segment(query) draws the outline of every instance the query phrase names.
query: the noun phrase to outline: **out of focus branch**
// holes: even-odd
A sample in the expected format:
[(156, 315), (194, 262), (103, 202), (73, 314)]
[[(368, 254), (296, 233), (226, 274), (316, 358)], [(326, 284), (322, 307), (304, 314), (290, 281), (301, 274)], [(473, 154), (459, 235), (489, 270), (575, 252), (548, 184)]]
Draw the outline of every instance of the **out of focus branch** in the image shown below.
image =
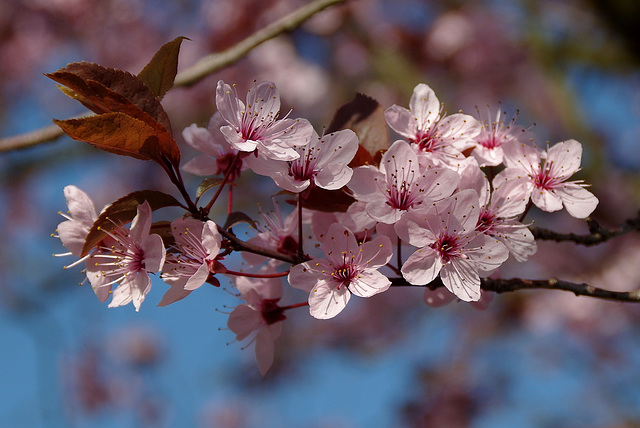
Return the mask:
[[(346, 2), (346, 0), (313, 0), (290, 14), (276, 21), (264, 28), (256, 32), (240, 42), (224, 51), (206, 56), (190, 67), (177, 74), (173, 87), (185, 87), (192, 86), (213, 73), (232, 64), (248, 54), (255, 47), (283, 33), (292, 31), (317, 13), (333, 5)], [(55, 140), (63, 135), (62, 129), (55, 125), (51, 125), (46, 127), (22, 134), (0, 139), (0, 152), (8, 151), (30, 147)]]
[[(538, 280), (524, 279), (519, 278), (501, 279), (481, 278), (481, 289), (498, 293), (512, 292), (529, 289), (545, 289), (567, 291), (573, 293), (577, 296), (581, 296), (625, 302), (640, 303), (640, 290), (628, 292), (622, 292), (606, 290), (583, 283), (574, 283), (554, 278)], [(416, 286), (409, 283), (403, 278), (391, 278), (392, 286)], [(436, 289), (445, 286), (439, 277), (425, 286), (431, 289)]]
[(596, 221), (591, 219), (587, 219), (590, 234), (580, 235), (571, 233), (567, 234), (557, 233), (546, 229), (535, 227), (530, 228), (533, 235), (536, 240), (551, 240), (557, 242), (565, 242), (567, 241), (582, 245), (589, 246), (597, 245), (605, 242), (611, 239), (629, 232), (636, 231), (640, 231), (640, 212), (636, 217), (625, 221), (620, 227), (612, 229), (605, 229)]
[(214, 72), (227, 66), (237, 61), (246, 55), (255, 47), (285, 32), (289, 32), (293, 30), (317, 13), (333, 5), (343, 3), (347, 0), (314, 0), (290, 14), (260, 30), (228, 49), (222, 52), (209, 55), (201, 59), (195, 64), (177, 75), (175, 81), (175, 86), (191, 86)]
[(569, 291), (573, 293), (577, 296), (583, 296), (625, 302), (633, 302), (640, 303), (640, 290), (625, 292), (611, 291), (595, 287), (585, 283), (574, 283), (553, 278), (542, 280), (535, 280), (515, 278), (509, 279), (487, 279), (482, 279), (482, 289), (499, 293), (510, 292), (527, 289), (545, 289)]

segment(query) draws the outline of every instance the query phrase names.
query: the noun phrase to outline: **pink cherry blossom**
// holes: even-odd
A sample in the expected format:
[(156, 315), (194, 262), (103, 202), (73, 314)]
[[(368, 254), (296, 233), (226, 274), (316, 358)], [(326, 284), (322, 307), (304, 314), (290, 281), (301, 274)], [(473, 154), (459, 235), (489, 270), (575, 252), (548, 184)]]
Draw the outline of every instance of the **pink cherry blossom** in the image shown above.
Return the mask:
[(59, 224), (57, 228), (58, 236), (64, 246), (76, 257), (80, 257), (86, 238), (90, 230), (98, 216), (93, 203), (89, 196), (81, 190), (75, 186), (69, 185), (64, 188), (64, 193), (69, 211), (69, 215), (59, 213), (67, 219)]
[(293, 287), (302, 289), (310, 293), (309, 298), (310, 314), (314, 317), (320, 319), (332, 318), (341, 312), (346, 306), (352, 294), (361, 297), (368, 297), (386, 291), (391, 284), (388, 278), (377, 270), (387, 264), (393, 255), (393, 250), (389, 238), (385, 236), (378, 236), (371, 241), (359, 244), (352, 232), (341, 224), (336, 223), (330, 227), (321, 247), (325, 254), (327, 259), (316, 259), (293, 266), (288, 277), (289, 282)]
[(232, 147), (237, 150), (250, 153), (257, 151), (270, 159), (285, 160), (292, 160), (299, 157), (298, 152), (293, 149), (293, 145), (302, 145), (308, 141), (313, 129), (310, 123), (305, 119), (278, 119), (280, 107), (280, 98), (274, 83), (266, 81), (257, 84), (248, 91), (246, 104), (239, 100), (234, 88), (220, 80), (217, 85), (216, 94), (216, 103), (219, 113), (227, 124), (219, 129)]
[(509, 180), (518, 180), (521, 185), (521, 196), (527, 199), (531, 197), (532, 202), (539, 208), (548, 212), (558, 211), (564, 206), (570, 215), (577, 218), (586, 218), (591, 214), (598, 204), (598, 199), (584, 187), (589, 186), (581, 181), (566, 181), (580, 169), (582, 146), (578, 141), (571, 139), (556, 144), (544, 152), (538, 151), (536, 147), (523, 144), (515, 144), (505, 147), (504, 162), (506, 169), (496, 176), (494, 180), (494, 186), (499, 187)]
[[(70, 253), (58, 254), (54, 256), (61, 256), (72, 255), (80, 257), (87, 236), (98, 216), (93, 203), (87, 194), (74, 186), (65, 186), (64, 191), (69, 211), (69, 215), (59, 213), (68, 219), (59, 224), (57, 229), (58, 235), (63, 245), (69, 249)], [(101, 302), (105, 302), (109, 297), (111, 290), (111, 285), (98, 286), (94, 285), (100, 282), (104, 284), (110, 282), (102, 278), (95, 278), (92, 287), (96, 295)], [(73, 267), (83, 262), (87, 262), (92, 255), (98, 253), (101, 245), (110, 246), (111, 239), (107, 237), (95, 247), (91, 249), (87, 255), (79, 259), (64, 268)], [(89, 278), (85, 278), (84, 282)]]
[[(252, 336), (251, 342), (255, 342), (255, 354), (260, 373), (264, 376), (273, 364), (274, 356), (274, 343), (280, 334), (282, 325), (280, 321), (286, 319), (283, 308), (279, 307), (278, 303), (282, 296), (282, 282), (280, 278), (255, 278), (237, 277), (236, 286), (246, 304), (239, 305), (230, 314), (227, 325), (236, 335), (236, 340), (241, 341), (248, 337)], [(274, 265), (266, 265), (261, 269), (261, 273), (275, 273)]]
[(480, 134), (481, 126), (476, 119), (469, 115), (458, 113), (447, 116), (433, 90), (428, 85), (420, 83), (415, 87), (410, 102), (409, 109), (395, 105), (388, 108), (385, 112), (385, 117), (389, 126), (410, 142), (420, 157), (424, 157), (434, 164), (447, 166), (456, 169), (459, 163), (465, 159), (461, 152), (475, 145), (475, 138)]
[[(197, 156), (185, 164), (182, 168), (189, 173), (200, 176), (224, 175), (225, 173), (235, 160), (238, 151), (231, 147), (219, 129), (227, 124), (217, 111), (210, 119), (207, 129), (193, 124), (183, 130), (182, 134), (187, 144), (203, 154)], [(234, 181), (247, 166), (240, 159), (235, 165), (234, 170), (229, 177), (229, 181)]]
[(421, 169), (418, 161), (418, 157), (406, 141), (398, 140), (385, 153), (382, 158), (379, 169), (373, 166), (363, 166), (355, 169), (353, 178), (348, 185), (356, 199), (367, 203), (366, 208), (367, 213), (375, 220), (388, 224), (394, 224), (407, 212), (417, 209), (424, 203), (436, 201), (451, 195), (459, 181), (459, 175), (450, 169), (437, 167), (432, 167)]
[(221, 238), (216, 225), (213, 221), (204, 222), (191, 218), (178, 218), (171, 223), (171, 232), (175, 239), (174, 252), (169, 252), (166, 259), (161, 277), (171, 288), (167, 291), (158, 305), (162, 307), (182, 299), (201, 286), (209, 279), (209, 275), (216, 271), (215, 259), (221, 248)]
[[(293, 255), (297, 254), (298, 248), (298, 240), (296, 232), (297, 228), (297, 212), (293, 211), (283, 220), (279, 205), (274, 200), (274, 211), (265, 213), (259, 206), (259, 213), (262, 219), (257, 225), (257, 236), (251, 238), (246, 242), (256, 246), (276, 251), (286, 255)], [(252, 265), (257, 265), (265, 262), (267, 258), (260, 255), (248, 252), (243, 252), (242, 255), (245, 261)]]
[(473, 189), (479, 194), (480, 213), (476, 230), (498, 239), (506, 246), (517, 261), (521, 262), (525, 261), (537, 251), (537, 245), (531, 231), (517, 219), (526, 209), (528, 198), (524, 198), (521, 191), (521, 183), (517, 180), (512, 180), (495, 189), (491, 190), (490, 183), (480, 168), (470, 166), (461, 171), (460, 188)]
[(508, 258), (508, 249), (496, 239), (476, 231), (480, 210), (480, 205), (477, 193), (469, 189), (455, 194), (449, 198), (435, 203), (431, 206), (405, 216), (396, 227), (399, 236), (414, 246), (419, 248), (404, 263), (401, 269), (404, 278), (410, 283), (416, 285), (427, 285), (439, 275), (445, 287), (463, 301), (478, 301), (481, 296), (479, 273), (487, 274), (501, 265)]
[(271, 177), (278, 186), (293, 193), (299, 193), (308, 188), (312, 184), (328, 190), (337, 190), (346, 185), (352, 177), (352, 170), (348, 165), (355, 155), (358, 149), (358, 138), (354, 132), (348, 129), (339, 131), (319, 137), (314, 130), (309, 141), (302, 145), (292, 146), (300, 157), (291, 161), (281, 161), (273, 160), (263, 156), (246, 158), (246, 162), (254, 172)]
[(160, 271), (165, 261), (165, 249), (161, 237), (156, 234), (149, 234), (151, 227), (151, 217), (152, 211), (150, 205), (146, 201), (138, 206), (136, 215), (131, 224), (130, 230), (121, 226), (106, 234), (112, 241), (109, 246), (105, 245), (100, 246), (97, 251), (90, 256), (86, 264), (88, 277), (93, 287), (100, 288), (120, 284), (112, 293), (112, 300), (108, 306), (113, 308), (133, 302), (137, 312), (151, 287), (151, 280), (148, 274)]
[(475, 146), (471, 154), (478, 162), (479, 166), (496, 166), (501, 164), (503, 160), (503, 145), (507, 144), (516, 143), (522, 138), (522, 135), (525, 129), (515, 124), (517, 118), (517, 114), (507, 123), (501, 118), (501, 114), (507, 114), (499, 109), (493, 121), (490, 114), (488, 120), (483, 120), (480, 134), (475, 138)]

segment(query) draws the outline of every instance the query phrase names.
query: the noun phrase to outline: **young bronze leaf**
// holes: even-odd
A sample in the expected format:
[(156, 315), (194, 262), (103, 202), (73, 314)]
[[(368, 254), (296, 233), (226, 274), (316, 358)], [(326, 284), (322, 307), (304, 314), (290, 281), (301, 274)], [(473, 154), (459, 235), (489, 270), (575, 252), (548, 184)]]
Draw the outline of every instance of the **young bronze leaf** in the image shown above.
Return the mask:
[(229, 214), (224, 224), (223, 229), (227, 230), (237, 224), (242, 223), (247, 223), (255, 229), (257, 229), (257, 225), (255, 221), (251, 219), (248, 215), (242, 212), (237, 211)]
[(159, 140), (153, 127), (142, 121), (122, 113), (105, 113), (105, 114), (76, 119), (58, 120), (53, 120), (68, 136), (76, 140), (86, 142), (103, 150), (120, 155), (130, 156), (141, 160), (154, 160), (160, 164), (163, 160)]
[[(159, 100), (151, 90), (140, 78), (122, 70), (104, 67), (94, 63), (79, 62), (72, 63), (57, 71), (46, 75), (53, 80), (73, 90), (78, 96), (80, 101), (91, 110), (97, 113), (111, 112), (120, 110), (107, 110), (102, 104), (99, 95), (95, 93), (96, 83), (117, 93), (131, 102), (152, 117), (171, 134), (171, 128), (170, 121)], [(90, 88), (89, 82), (95, 82)]]
[(162, 46), (147, 65), (143, 69), (138, 76), (151, 90), (160, 100), (164, 95), (173, 85), (175, 77), (177, 73), (178, 57), (181, 44), (186, 37), (179, 37)]
[(159, 147), (161, 154), (167, 157), (176, 168), (179, 168), (180, 156), (180, 152), (178, 147), (170, 132), (168, 131), (152, 117), (137, 106), (132, 103), (121, 95), (109, 89), (94, 81), (88, 81), (87, 85), (96, 95), (100, 99), (103, 106), (110, 112), (120, 112), (146, 123), (154, 129), (159, 141)]
[(342, 129), (350, 129), (354, 131), (358, 137), (360, 147), (353, 160), (348, 166), (355, 167), (374, 162), (379, 161), (380, 157), (379, 152), (388, 149), (390, 143), (389, 139), (387, 123), (384, 117), (384, 110), (374, 99), (362, 94), (358, 93), (350, 103), (346, 104), (339, 108), (327, 130), (327, 134)]
[(313, 186), (303, 203), (303, 207), (308, 209), (325, 212), (347, 212), (348, 207), (356, 200), (341, 190), (328, 190)]
[(160, 221), (158, 222), (154, 222), (151, 226), (150, 234), (156, 234), (162, 237), (165, 248), (169, 248), (175, 244), (175, 239), (171, 231), (171, 221)]
[(94, 223), (85, 240), (82, 251), (82, 256), (84, 256), (107, 236), (107, 232), (110, 232), (120, 226), (131, 222), (137, 213), (137, 207), (146, 200), (153, 211), (168, 206), (180, 206), (179, 202), (172, 196), (162, 192), (150, 190), (144, 190), (131, 193), (115, 201), (105, 209)]

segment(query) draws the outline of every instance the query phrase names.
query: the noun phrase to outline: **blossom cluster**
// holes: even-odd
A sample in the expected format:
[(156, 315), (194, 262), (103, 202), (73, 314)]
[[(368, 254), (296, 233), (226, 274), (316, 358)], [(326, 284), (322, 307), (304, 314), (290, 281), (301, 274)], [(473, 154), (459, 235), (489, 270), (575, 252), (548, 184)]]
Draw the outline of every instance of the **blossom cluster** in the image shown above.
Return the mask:
[[(523, 218), (533, 204), (548, 213), (564, 208), (574, 217), (587, 218), (599, 203), (583, 182), (570, 179), (581, 168), (582, 144), (571, 139), (540, 149), (514, 119), (506, 123), (500, 111), (493, 120), (483, 120), (464, 113), (448, 114), (429, 85), (417, 84), (407, 108), (395, 104), (383, 112), (387, 125), (400, 137), (364, 162), (356, 161), (358, 152), (365, 149), (355, 132), (347, 128), (319, 135), (307, 119), (280, 117), (280, 98), (274, 82), (255, 83), (243, 101), (233, 86), (221, 81), (217, 85), (215, 101), (217, 109), (206, 128), (192, 125), (183, 130), (184, 141), (201, 154), (182, 166), (183, 171), (206, 177), (222, 177), (213, 185), (211, 180), (194, 202), (187, 200), (185, 215), (166, 224), (152, 222), (152, 211), (172, 203), (160, 202), (149, 192), (129, 210), (134, 215), (111, 218), (117, 210), (107, 207), (98, 214), (89, 196), (74, 186), (64, 188), (69, 212), (56, 231), (64, 246), (85, 265), (86, 276), (101, 302), (112, 296), (109, 307), (133, 304), (138, 311), (151, 288), (150, 274), (158, 273), (169, 287), (159, 302), (162, 307), (183, 299), (207, 282), (218, 287), (222, 276), (229, 278), (243, 302), (229, 314), (228, 326), (238, 340), (253, 339), (260, 371), (264, 374), (273, 363), (273, 345), (288, 310), (308, 306), (311, 317), (322, 319), (334, 318), (344, 310), (353, 295), (364, 298), (388, 291), (393, 283), (425, 287), (424, 301), (435, 306), (453, 298), (474, 303), (482, 299), (481, 281), (510, 257), (521, 263), (536, 252), (536, 242)], [(296, 207), (284, 219), (276, 202), (274, 212), (262, 213), (259, 221), (235, 214), (255, 226), (255, 236), (245, 242), (208, 216), (222, 189), (248, 170), (271, 179), (282, 192), (296, 197)], [(308, 292), (308, 301), (281, 306), (284, 278), (291, 287)], [(230, 270), (228, 254), (241, 250), (246, 267), (238, 271)], [(206, 189), (217, 186), (217, 192), (207, 205), (197, 206)], [(451, 294), (433, 300), (437, 278)], [(331, 204), (334, 199), (350, 201), (334, 209)], [(183, 195), (182, 180), (174, 179)]]

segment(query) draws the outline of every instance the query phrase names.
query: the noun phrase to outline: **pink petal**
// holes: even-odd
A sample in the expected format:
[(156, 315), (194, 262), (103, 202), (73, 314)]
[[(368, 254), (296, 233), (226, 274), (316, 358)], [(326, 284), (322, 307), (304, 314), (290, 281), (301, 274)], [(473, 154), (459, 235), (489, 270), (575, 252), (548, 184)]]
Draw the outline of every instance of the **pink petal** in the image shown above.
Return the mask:
[(152, 211), (149, 202), (145, 201), (141, 204), (137, 206), (137, 214), (134, 218), (131, 224), (130, 231), (130, 235), (132, 239), (139, 243), (141, 243), (148, 236), (151, 227), (152, 219)]
[(262, 323), (262, 318), (260, 312), (246, 305), (242, 304), (235, 308), (229, 316), (227, 325), (230, 330), (236, 334), (236, 339), (240, 341), (249, 336), (254, 331), (259, 328)]
[(417, 129), (425, 131), (429, 129), (433, 126), (439, 115), (440, 109), (440, 103), (434, 91), (428, 85), (420, 83), (415, 87), (409, 104), (410, 111), (413, 116), (416, 123)]
[(314, 260), (302, 263), (292, 267), (288, 276), (288, 282), (292, 287), (301, 289), (309, 292), (320, 283), (324, 281), (322, 274), (316, 271), (315, 265), (317, 262)]
[(338, 290), (325, 284), (323, 284), (311, 289), (308, 302), (309, 302), (311, 316), (318, 319), (327, 319), (332, 318), (339, 314), (346, 306), (351, 296), (351, 294), (346, 287), (342, 287)]
[(479, 300), (481, 295), (480, 286), (480, 279), (473, 263), (460, 259), (453, 259), (443, 266), (440, 272), (440, 276), (445, 287), (460, 299), (467, 302)]
[(166, 254), (162, 239), (159, 235), (155, 234), (147, 236), (143, 243), (142, 248), (144, 252), (144, 259), (145, 271), (153, 273), (161, 270), (165, 260)]
[(192, 159), (182, 166), (182, 170), (194, 175), (205, 177), (215, 175), (218, 168), (216, 159), (208, 155), (202, 154), (204, 155), (199, 155)]
[(366, 298), (385, 291), (390, 287), (391, 281), (383, 274), (376, 270), (370, 269), (359, 274), (349, 285), (349, 291), (353, 294), (357, 296)]
[(581, 185), (573, 183), (564, 183), (563, 185), (555, 189), (555, 190), (570, 215), (576, 218), (587, 218), (595, 209), (599, 202), (598, 198), (588, 191)]
[(170, 304), (183, 299), (189, 295), (192, 291), (182, 289), (181, 287), (177, 287), (171, 286), (165, 293), (160, 301), (157, 306), (160, 307), (164, 307)]
[(262, 376), (266, 374), (272, 365), (274, 360), (274, 347), (276, 338), (279, 336), (281, 328), (281, 323), (271, 325), (262, 327), (258, 332), (256, 336), (255, 355), (259, 370)]
[(413, 139), (416, 135), (416, 121), (410, 111), (405, 108), (395, 105), (393, 105), (385, 110), (385, 118), (389, 126), (400, 135), (408, 139)]
[(550, 190), (534, 188), (534, 189), (531, 195), (532, 202), (539, 208), (544, 211), (549, 212), (554, 212), (562, 209), (562, 200), (558, 194), (554, 191)]
[(443, 266), (440, 259), (435, 251), (429, 247), (425, 247), (414, 252), (404, 263), (401, 269), (402, 275), (410, 284), (417, 285), (426, 285), (435, 279)]
[(207, 263), (203, 263), (197, 270), (188, 280), (184, 286), (184, 290), (191, 291), (197, 289), (205, 283), (209, 275), (209, 268)]
[(582, 150), (582, 145), (577, 140), (571, 139), (556, 144), (549, 148), (547, 155), (547, 164), (551, 164), (551, 174), (553, 177), (566, 179), (570, 177), (579, 170), (581, 162)]

